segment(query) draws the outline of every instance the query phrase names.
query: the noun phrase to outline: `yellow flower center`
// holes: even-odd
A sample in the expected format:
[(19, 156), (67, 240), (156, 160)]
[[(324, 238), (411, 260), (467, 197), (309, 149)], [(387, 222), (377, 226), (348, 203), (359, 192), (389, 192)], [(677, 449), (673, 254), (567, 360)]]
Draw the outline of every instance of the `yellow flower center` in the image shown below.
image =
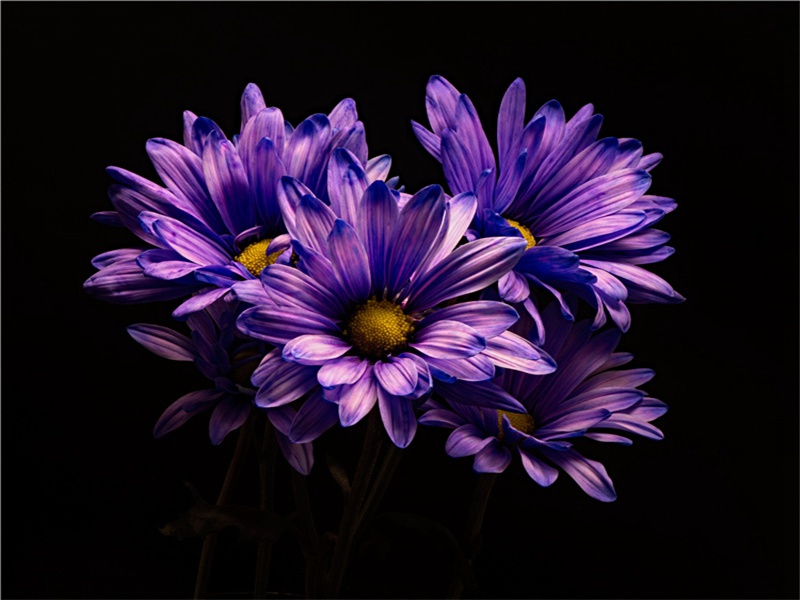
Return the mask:
[(501, 441), (504, 437), (503, 416), (507, 417), (512, 427), (521, 432), (527, 434), (531, 434), (535, 428), (534, 420), (531, 415), (524, 413), (517, 413), (501, 410), (497, 410), (498, 437)]
[(358, 307), (349, 320), (343, 333), (347, 336), (358, 351), (364, 355), (374, 357), (384, 357), (405, 347), (408, 341), (408, 337), (414, 330), (411, 318), (404, 314), (400, 306), (387, 300), (378, 300), (374, 297)]
[(270, 239), (264, 239), (250, 244), (238, 255), (233, 259), (245, 266), (250, 273), (257, 278), (266, 266), (274, 264), (282, 252), (277, 252), (267, 255), (266, 251), (271, 241)]
[(530, 230), (525, 226), (516, 221), (510, 219), (506, 219), (507, 223), (512, 227), (516, 229), (520, 232), (527, 243), (527, 249), (536, 246), (536, 241)]

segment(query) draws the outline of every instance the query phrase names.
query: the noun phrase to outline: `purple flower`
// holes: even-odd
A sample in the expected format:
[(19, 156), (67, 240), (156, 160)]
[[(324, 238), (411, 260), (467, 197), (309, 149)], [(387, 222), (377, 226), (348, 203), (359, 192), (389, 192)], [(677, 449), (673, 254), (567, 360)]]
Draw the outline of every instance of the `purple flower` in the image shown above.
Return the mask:
[[(132, 338), (152, 352), (167, 359), (179, 361), (193, 361), (201, 373), (213, 383), (213, 387), (191, 392), (181, 397), (167, 408), (154, 426), (154, 437), (159, 438), (183, 425), (192, 417), (207, 410), (212, 410), (209, 425), (209, 434), (212, 444), (219, 445), (229, 433), (241, 427), (251, 413), (255, 392), (250, 383), (250, 377), (267, 349), (265, 344), (242, 335), (236, 330), (235, 321), (239, 311), (238, 303), (220, 301), (190, 315), (186, 322), (190, 330), (190, 337), (163, 326), (137, 323), (127, 329)], [(286, 406), (267, 410), (267, 415), (274, 427), (279, 445), (288, 462), (301, 473), (308, 474), (313, 464), (312, 444), (292, 444), (287, 437), (288, 428), (295, 416), (294, 408)]]
[(267, 107), (256, 85), (249, 83), (241, 99), (242, 119), (241, 133), (229, 140), (213, 121), (184, 112), (184, 145), (165, 139), (150, 139), (145, 146), (164, 187), (123, 169), (111, 166), (107, 171), (117, 182), (108, 192), (115, 210), (93, 215), (102, 222), (126, 227), (153, 248), (116, 250), (99, 255), (92, 263), (100, 270), (84, 283), (85, 290), (102, 299), (120, 303), (167, 300), (195, 294), (176, 309), (173, 316), (181, 319), (226, 295), (233, 282), (256, 278), (266, 264), (289, 263), (290, 241), (281, 215), (279, 182), (284, 175), (293, 177), (325, 201), (329, 159), (335, 148), (344, 148), (366, 165), (365, 176), (370, 181), (386, 178), (391, 160), (385, 155), (368, 161), (363, 123), (358, 121), (354, 101), (348, 98), (339, 103), (329, 115), (317, 114), (306, 119), (295, 129), (285, 120), (279, 108)]
[[(260, 275), (263, 291), (254, 294), (251, 283), (238, 284), (255, 306), (244, 311), (237, 321), (242, 332), (279, 347), (265, 358), (251, 379), (259, 387), (255, 402), (262, 407), (284, 406), (311, 392), (313, 396), (302, 404), (288, 435), (295, 442), (312, 440), (338, 421), (345, 427), (359, 422), (377, 403), (386, 430), (396, 446), (405, 447), (413, 440), (417, 422), (415, 410), (431, 390), (433, 379), (481, 381), (494, 377), (496, 365), (533, 373), (550, 373), (555, 367), (553, 360), (529, 341), (505, 330), (519, 318), (515, 310), (503, 302), (465, 301), (463, 297), (483, 290), (512, 268), (524, 250), (524, 242), (509, 237), (485, 238), (456, 247), (475, 211), (476, 199), (469, 193), (447, 200), (439, 186), (430, 186), (416, 193), (399, 209), (397, 194), (378, 180), (356, 196), (350, 188), (329, 206), (309, 193), (298, 198), (293, 216), (295, 235), (294, 248), (299, 260), (296, 269), (286, 265), (270, 265)], [(486, 398), (487, 406), (512, 410), (520, 405), (513, 400)], [(352, 223), (337, 217), (337, 213), (349, 215)]]
[[(574, 324), (559, 317), (553, 302), (541, 314), (549, 335), (545, 348), (557, 361), (560, 368), (553, 374), (541, 377), (506, 370), (491, 382), (449, 384), (437, 382), (435, 390), (447, 405), (431, 400), (423, 407), (426, 411), (420, 418), (420, 423), (453, 429), (446, 443), (446, 452), (453, 457), (474, 456), (473, 468), (479, 472), (503, 472), (510, 463), (514, 454), (518, 455), (527, 474), (538, 484), (547, 487), (557, 479), (558, 469), (564, 470), (588, 495), (602, 501), (611, 501), (617, 498), (612, 482), (602, 464), (584, 457), (572, 444), (581, 437), (601, 442), (632, 444), (631, 440), (623, 434), (636, 434), (652, 439), (662, 439), (663, 433), (649, 422), (666, 413), (665, 403), (648, 396), (637, 388), (651, 379), (655, 373), (648, 369), (611, 370), (630, 361), (633, 355), (614, 352), (621, 335), (617, 328), (594, 334), (589, 320)], [(466, 399), (478, 393), (503, 394), (520, 402), (525, 410), (490, 409), (466, 403)], [(534, 324), (526, 314), (514, 328), (519, 331)]]
[(672, 199), (644, 194), (650, 186), (650, 171), (662, 158), (660, 154), (642, 155), (642, 145), (638, 140), (607, 137), (596, 140), (603, 117), (593, 114), (593, 105), (585, 105), (568, 122), (559, 103), (553, 100), (543, 105), (525, 125), (525, 87), (521, 78), (514, 81), (505, 94), (499, 111), (496, 156), (492, 149), (471, 100), (440, 76), (433, 76), (427, 86), (426, 105), (432, 131), (412, 121), (415, 133), (425, 149), (441, 162), (452, 193), (475, 192), (478, 198), (478, 209), (469, 237), (512, 236), (526, 241), (527, 251), (514, 269), (498, 281), (498, 293), (506, 302), (522, 303), (537, 322), (537, 341), (545, 339), (531, 286), (548, 291), (559, 301), (565, 318), (574, 319), (562, 292), (571, 292), (596, 308), (595, 329), (604, 325), (606, 312), (623, 332), (629, 328), (630, 315), (625, 302), (679, 303), (684, 299), (661, 278), (639, 266), (663, 260), (674, 251), (665, 245), (670, 236), (649, 227), (677, 206)]

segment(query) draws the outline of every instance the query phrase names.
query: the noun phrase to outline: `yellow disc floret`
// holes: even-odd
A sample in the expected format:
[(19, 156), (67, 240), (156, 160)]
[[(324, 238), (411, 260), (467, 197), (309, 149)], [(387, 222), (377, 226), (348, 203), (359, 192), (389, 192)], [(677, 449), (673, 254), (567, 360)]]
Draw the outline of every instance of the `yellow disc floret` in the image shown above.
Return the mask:
[(257, 278), (266, 266), (274, 264), (282, 252), (277, 252), (267, 255), (266, 252), (271, 240), (265, 239), (249, 244), (240, 254), (233, 258), (244, 266)]
[(406, 315), (398, 305), (386, 300), (378, 300), (374, 297), (365, 303), (359, 306), (348, 321), (344, 333), (349, 339), (357, 350), (364, 355), (372, 357), (384, 357), (400, 350), (408, 344), (408, 336), (414, 331), (412, 319)]
[(535, 428), (534, 420), (530, 414), (524, 413), (517, 413), (501, 410), (497, 410), (498, 438), (502, 440), (504, 437), (503, 416), (507, 417), (512, 427), (521, 432), (527, 434), (531, 434)]
[(516, 221), (510, 219), (506, 219), (506, 220), (510, 226), (516, 229), (520, 232), (527, 243), (527, 249), (536, 246), (536, 241), (530, 230), (525, 226)]

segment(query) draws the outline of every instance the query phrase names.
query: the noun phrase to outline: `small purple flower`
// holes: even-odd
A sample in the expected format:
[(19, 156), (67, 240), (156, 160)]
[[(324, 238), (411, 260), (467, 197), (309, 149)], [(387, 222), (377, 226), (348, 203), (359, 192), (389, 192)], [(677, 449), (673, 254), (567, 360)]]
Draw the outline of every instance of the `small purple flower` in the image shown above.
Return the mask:
[(335, 149), (342, 147), (364, 162), (367, 180), (385, 179), (392, 161), (385, 155), (368, 161), (363, 123), (358, 121), (354, 101), (346, 98), (329, 115), (317, 114), (306, 119), (295, 129), (285, 120), (279, 108), (267, 107), (257, 86), (248, 84), (241, 99), (242, 119), (241, 132), (230, 141), (213, 121), (184, 112), (184, 145), (165, 139), (150, 139), (145, 146), (164, 187), (123, 169), (111, 166), (107, 171), (117, 182), (108, 192), (115, 210), (92, 215), (101, 222), (127, 227), (153, 249), (123, 249), (101, 254), (92, 261), (99, 270), (84, 283), (85, 290), (101, 299), (121, 303), (174, 299), (195, 294), (176, 309), (173, 316), (181, 319), (226, 295), (234, 282), (256, 278), (267, 264), (287, 264), (290, 258), (290, 241), (281, 214), (279, 181), (290, 175), (327, 202), (326, 185), (329, 158)]
[[(431, 390), (433, 379), (482, 381), (494, 377), (496, 365), (533, 373), (550, 373), (556, 367), (550, 357), (525, 339), (505, 330), (519, 318), (515, 310), (502, 302), (464, 301), (465, 296), (482, 291), (513, 267), (525, 248), (522, 241), (506, 237), (486, 238), (457, 247), (477, 205), (473, 194), (465, 194), (447, 201), (439, 186), (430, 186), (416, 193), (399, 209), (397, 194), (380, 181), (367, 186), (362, 195), (347, 193), (329, 206), (309, 193), (299, 197), (292, 217), (298, 266), (271, 265), (261, 273), (262, 292), (254, 293), (250, 282), (238, 285), (256, 305), (244, 311), (237, 321), (242, 332), (279, 347), (264, 359), (251, 380), (259, 387), (255, 402), (262, 407), (283, 406), (313, 392), (301, 407), (288, 435), (296, 442), (312, 440), (338, 421), (345, 427), (359, 422), (377, 403), (386, 431), (397, 446), (406, 447), (416, 434), (416, 409)], [(488, 406), (512, 410), (519, 405), (515, 400), (483, 398)], [(337, 217), (337, 213), (349, 215), (352, 223)]]
[[(447, 405), (431, 400), (426, 403), (419, 423), (453, 429), (446, 443), (446, 452), (453, 457), (474, 456), (473, 468), (479, 472), (503, 472), (510, 463), (514, 454), (518, 455), (527, 474), (541, 486), (549, 486), (557, 479), (559, 469), (563, 470), (589, 495), (601, 501), (614, 501), (616, 495), (612, 482), (602, 464), (584, 457), (572, 444), (580, 438), (630, 445), (632, 440), (617, 432), (640, 435), (652, 439), (662, 439), (663, 433), (649, 422), (666, 413), (665, 403), (648, 396), (637, 388), (651, 379), (655, 373), (648, 369), (611, 370), (630, 361), (633, 355), (614, 352), (621, 335), (617, 329), (609, 329), (593, 335), (590, 321), (571, 323), (558, 316), (554, 302), (541, 313), (549, 335), (545, 348), (558, 362), (559, 368), (554, 374), (539, 377), (506, 370), (492, 381), (479, 383), (460, 382), (453, 384), (437, 382), (435, 390)], [(466, 398), (485, 393), (509, 396), (524, 405), (524, 410), (489, 409), (466, 403)], [(531, 318), (524, 315), (514, 327), (518, 332), (533, 325)]]
[[(163, 326), (138, 323), (127, 328), (131, 337), (150, 351), (164, 358), (177, 361), (192, 361), (203, 375), (214, 383), (213, 387), (191, 392), (181, 397), (166, 409), (154, 426), (154, 437), (159, 438), (180, 427), (192, 417), (207, 410), (212, 410), (209, 425), (209, 434), (212, 444), (219, 445), (228, 434), (242, 426), (251, 413), (255, 392), (250, 383), (250, 377), (267, 350), (266, 344), (241, 335), (236, 329), (235, 320), (239, 312), (238, 303), (219, 301), (191, 314), (186, 322), (190, 330), (190, 337)], [(308, 474), (313, 466), (312, 444), (292, 444), (287, 437), (288, 428), (295, 416), (294, 408), (285, 406), (267, 410), (267, 415), (276, 430), (276, 438), (287, 461), (301, 473)]]
[(644, 194), (652, 181), (649, 172), (662, 158), (660, 154), (642, 155), (642, 145), (638, 140), (607, 137), (596, 140), (603, 117), (593, 114), (593, 105), (585, 105), (568, 122), (559, 103), (553, 100), (543, 105), (525, 125), (525, 87), (521, 78), (514, 81), (505, 93), (499, 112), (495, 156), (471, 100), (440, 76), (432, 76), (427, 86), (426, 105), (432, 131), (412, 121), (415, 133), (425, 149), (441, 162), (452, 193), (475, 192), (478, 198), (476, 217), (469, 234), (472, 239), (489, 236), (512, 236), (526, 241), (527, 249), (519, 263), (497, 283), (499, 296), (510, 303), (522, 303), (537, 322), (537, 342), (545, 339), (531, 286), (550, 292), (559, 301), (565, 318), (574, 319), (562, 292), (574, 293), (596, 309), (594, 328), (604, 325), (606, 312), (622, 331), (629, 329), (630, 315), (625, 302), (679, 303), (684, 299), (666, 281), (639, 266), (660, 261), (672, 254), (667, 234), (649, 227), (675, 208), (673, 199)]

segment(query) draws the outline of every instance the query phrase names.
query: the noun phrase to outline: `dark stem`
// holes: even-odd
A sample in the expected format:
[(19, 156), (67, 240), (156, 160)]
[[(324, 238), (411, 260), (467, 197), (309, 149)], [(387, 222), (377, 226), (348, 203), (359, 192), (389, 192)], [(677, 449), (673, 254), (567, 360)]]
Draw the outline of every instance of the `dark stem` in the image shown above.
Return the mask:
[(329, 572), (326, 579), (326, 598), (338, 598), (351, 550), (352, 543), (356, 533), (356, 523), (360, 517), (360, 512), (368, 491), (368, 486), (384, 441), (385, 436), (379, 412), (376, 406), (369, 415), (366, 434), (350, 494), (346, 500)]
[[(274, 472), (277, 449), (275, 434), (269, 419), (265, 418), (265, 426), (259, 462), (259, 506), (261, 510), (274, 511), (275, 505)], [(272, 555), (273, 541), (260, 540), (258, 544), (255, 577), (254, 599), (259, 600), (267, 597), (270, 564)]]
[(321, 560), (321, 551), (319, 538), (314, 520), (313, 512), (308, 491), (308, 483), (307, 476), (303, 475), (292, 469), (292, 485), (295, 502), (300, 518), (301, 525), (302, 545), (306, 563), (304, 587), (305, 587), (305, 598), (318, 598), (321, 592), (319, 588), (319, 572)]
[[(248, 448), (252, 425), (252, 420), (250, 416), (239, 431), (237, 443), (223, 483), (217, 499), (217, 506), (221, 506), (227, 503), (233, 486), (241, 471), (243, 459)], [(209, 584), (212, 562), (218, 534), (212, 533), (205, 537), (202, 548), (195, 585), (194, 598), (198, 600), (206, 598)]]
[[(462, 542), (465, 554), (471, 567), (480, 549), (481, 533), (484, 518), (493, 486), (497, 477), (497, 473), (483, 473), (479, 475), (469, 512)], [(459, 599), (464, 589), (464, 582), (455, 571), (446, 599)]]

